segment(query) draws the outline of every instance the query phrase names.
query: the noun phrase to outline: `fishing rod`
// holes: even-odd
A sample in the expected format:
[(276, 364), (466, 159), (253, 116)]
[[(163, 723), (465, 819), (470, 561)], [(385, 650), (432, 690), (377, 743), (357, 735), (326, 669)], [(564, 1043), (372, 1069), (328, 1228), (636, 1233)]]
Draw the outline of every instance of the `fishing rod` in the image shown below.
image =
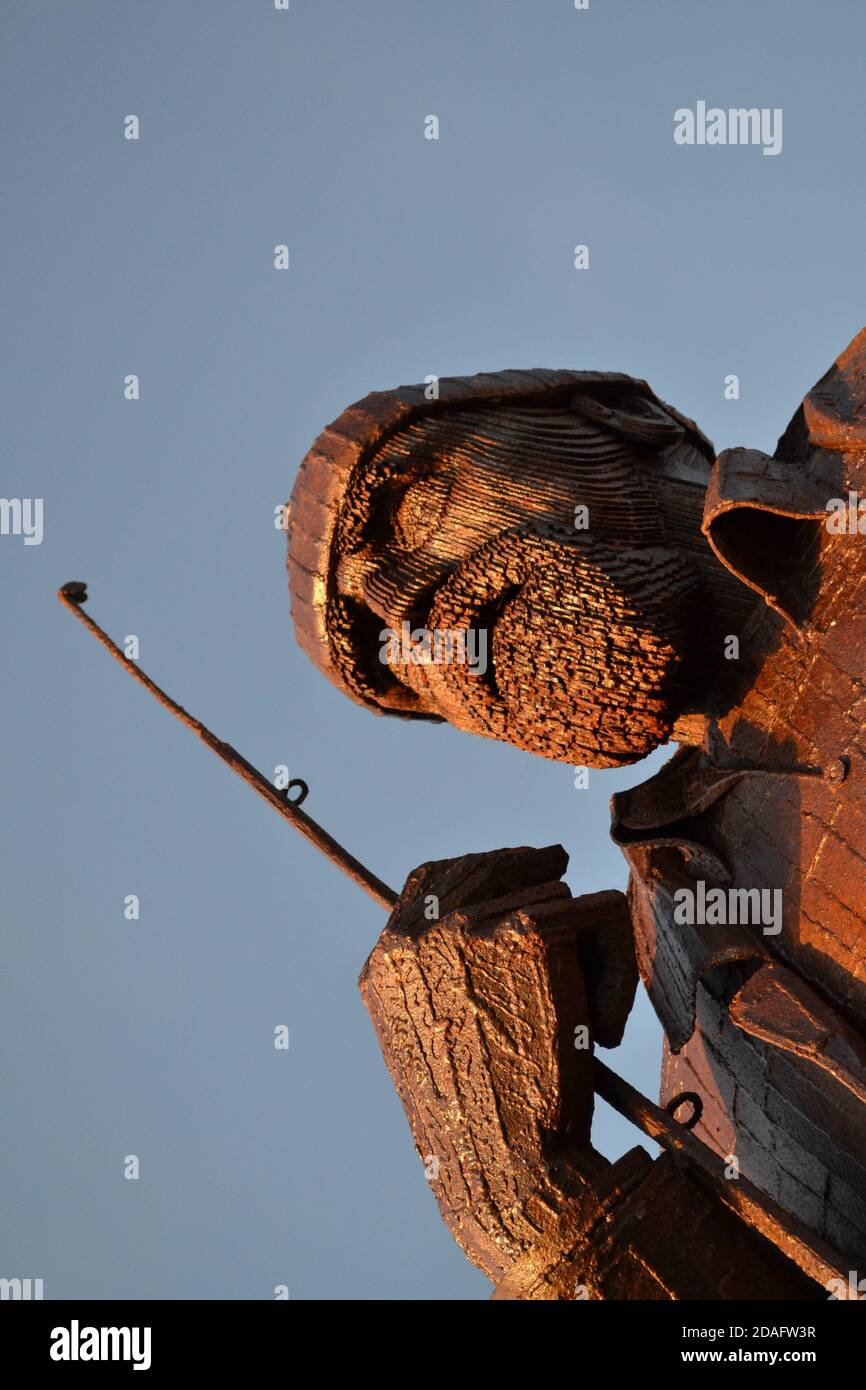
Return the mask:
[[(136, 662), (129, 658), (83, 608), (88, 596), (86, 583), (73, 581), (61, 586), (56, 595), (68, 611), (72, 612), (133, 678), (153, 695), (160, 705), (172, 714), (214, 752), (227, 766), (247, 783), (321, 852), (381, 905), (390, 911), (398, 901), (398, 895), (351, 854), (322, 827), (299, 807), (308, 792), (307, 783), (295, 778), (285, 790), (278, 789), (230, 744), (220, 739), (199, 720), (190, 714), (147, 675)], [(301, 788), (295, 800), (288, 795), (293, 786)]]

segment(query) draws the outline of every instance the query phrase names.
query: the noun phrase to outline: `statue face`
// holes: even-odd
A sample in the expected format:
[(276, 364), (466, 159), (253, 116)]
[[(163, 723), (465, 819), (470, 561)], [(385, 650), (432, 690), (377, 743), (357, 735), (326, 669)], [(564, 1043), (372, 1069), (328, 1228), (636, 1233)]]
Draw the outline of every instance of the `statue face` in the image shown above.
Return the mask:
[(697, 581), (686, 554), (670, 544), (671, 492), (681, 489), (673, 510), (688, 511), (697, 536), (703, 485), (674, 478), (658, 454), (567, 408), (518, 405), (454, 410), (422, 419), (396, 434), (350, 482), (341, 513), (336, 570), (336, 590), (365, 621), (368, 647), (377, 621), (378, 658), (389, 665), (391, 678), (416, 694), (420, 710), (443, 717), (462, 729), (500, 738), (555, 759), (601, 767), (634, 761), (668, 738), (683, 698), (676, 679), (684, 649), (683, 608)]

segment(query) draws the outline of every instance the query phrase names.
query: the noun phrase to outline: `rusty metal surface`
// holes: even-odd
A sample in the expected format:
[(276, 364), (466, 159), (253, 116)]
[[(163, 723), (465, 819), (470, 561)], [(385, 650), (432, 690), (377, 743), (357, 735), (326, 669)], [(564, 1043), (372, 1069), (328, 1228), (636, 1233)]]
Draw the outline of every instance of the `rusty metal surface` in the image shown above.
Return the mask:
[[(804, 1246), (830, 1253), (808, 1270), (812, 1290), (831, 1269), (866, 1260), (866, 746), (866, 564), (855, 499), (866, 493), (866, 329), (805, 398), (771, 457), (747, 447), (716, 453), (694, 425), (655, 397), (645, 383), (613, 374), (532, 372), (442, 381), (439, 402), (419, 387), (368, 397), (328, 429), (305, 460), (293, 492), (288, 558), (297, 637), (333, 683), (378, 712), (438, 719), (555, 759), (601, 767), (631, 763), (673, 737), (684, 746), (661, 773), (613, 799), (613, 834), (631, 866), (627, 911), (607, 905), (620, 925), (607, 939), (577, 925), (591, 907), (569, 897), (547, 852), (520, 851), (521, 860), (498, 859), (472, 856), (415, 871), (366, 969), (361, 986), (419, 1147), (440, 1151), (452, 1186), (439, 1204), (454, 1234), (497, 1283), (497, 1297), (572, 1297), (574, 1269), (586, 1269), (593, 1297), (703, 1297), (704, 1271), (679, 1258), (650, 1220), (639, 1256), (633, 1212), (692, 1213), (726, 1273), (715, 1296), (746, 1287), (753, 1244), (776, 1264), (769, 1282), (807, 1277), (792, 1267), (784, 1222), (793, 1221)], [(702, 1102), (690, 1139), (705, 1153), (731, 1158), (754, 1206), (711, 1193), (671, 1156), (605, 1165), (589, 1144), (592, 1077), (585, 1059), (565, 1054), (563, 1032), (587, 1022), (596, 1043), (616, 1044), (628, 1010), (627, 936), (667, 1037), (660, 1102), (688, 1090)], [(491, 664), (483, 679), (457, 662), (401, 662), (382, 655), (381, 636), (402, 627), (485, 631)], [(680, 918), (683, 895), (705, 903), (773, 902), (773, 918)], [(834, 499), (854, 498), (853, 527), (830, 527)], [(418, 905), (432, 894), (451, 906), (431, 925)], [(472, 897), (448, 898), (468, 873)]]
[[(500, 1299), (704, 1298), (720, 1291), (729, 1298), (818, 1298), (821, 1278), (838, 1276), (842, 1265), (744, 1183), (731, 1192), (712, 1153), (630, 1088), (611, 1091), (619, 1079), (592, 1059), (598, 1030), (617, 1037), (631, 1004), (636, 978), (625, 899), (614, 892), (573, 899), (565, 885), (550, 876), (566, 867), (561, 849), (509, 850), (423, 865), (412, 874), (360, 978), (360, 988), (443, 1219), (470, 1259), (489, 1275)], [(637, 1149), (612, 1166), (591, 1147), (590, 1128), (594, 1088), (670, 1146), (674, 1155), (653, 1160)], [(684, 1251), (681, 1231), (687, 1226), (700, 1241), (700, 1257)], [(610, 980), (622, 981), (612, 1016)], [(589, 1034), (589, 1046), (574, 1046), (581, 1025)], [(439, 916), (430, 921), (431, 893)]]

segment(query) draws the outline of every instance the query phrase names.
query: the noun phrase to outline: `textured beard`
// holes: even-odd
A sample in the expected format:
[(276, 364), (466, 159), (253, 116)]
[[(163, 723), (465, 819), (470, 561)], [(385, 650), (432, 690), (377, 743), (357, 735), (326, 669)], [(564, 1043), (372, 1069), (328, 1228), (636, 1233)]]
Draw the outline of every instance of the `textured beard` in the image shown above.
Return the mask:
[(484, 676), (459, 663), (417, 667), (412, 680), (428, 707), (461, 729), (506, 741), (551, 759), (595, 767), (610, 767), (635, 762), (670, 739), (672, 727), (685, 702), (686, 691), (677, 679), (688, 646), (684, 618), (690, 594), (693, 600), (698, 581), (684, 556), (665, 547), (617, 548), (589, 538), (578, 541), (567, 535), (540, 536), (520, 529), (497, 536), (460, 564), (436, 591), (427, 622), (432, 631), (487, 630), (488, 666)]

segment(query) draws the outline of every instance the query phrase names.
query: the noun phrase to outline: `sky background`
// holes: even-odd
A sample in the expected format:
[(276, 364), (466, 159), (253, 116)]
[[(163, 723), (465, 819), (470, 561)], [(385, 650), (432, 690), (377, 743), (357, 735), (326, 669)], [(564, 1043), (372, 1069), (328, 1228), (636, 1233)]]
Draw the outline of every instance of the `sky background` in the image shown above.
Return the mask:
[[(384, 915), (132, 682), (54, 600), (63, 581), (87, 580), (90, 612), (116, 639), (138, 635), (143, 668), (270, 777), (279, 762), (310, 783), (306, 809), (393, 887), (420, 861), (512, 845), (565, 844), (575, 892), (625, 886), (625, 863), (608, 839), (609, 795), (654, 771), (671, 749), (626, 772), (591, 772), (589, 789), (575, 790), (571, 769), (443, 727), (378, 719), (332, 690), (293, 643), (276, 506), (287, 498), (297, 464), (319, 431), (357, 397), (425, 377), (538, 366), (632, 372), (700, 424), (719, 449), (743, 443), (771, 451), (798, 402), (864, 323), (863, 61), (866, 12), (860, 0), (594, 1), (580, 13), (570, 0), (296, 0), (282, 13), (268, 0), (2, 0), (0, 70), (3, 495), (44, 498), (44, 543), (0, 535), (3, 637), (3, 909), (0, 1277), (43, 1278), (46, 1297), (270, 1299), (279, 1283), (296, 1299), (482, 1299), (491, 1291), (445, 1231), (355, 985)], [(673, 111), (702, 99), (711, 105), (783, 107), (783, 152), (675, 145)], [(602, 1056), (650, 1096), (658, 1093), (661, 1030), (641, 996), (620, 1050)], [(642, 1139), (600, 1103), (592, 1137), (612, 1159)], [(140, 375), (141, 400), (123, 400), (126, 374)], [(573, 269), (575, 244), (589, 244), (590, 269)], [(290, 246), (290, 270), (273, 269), (276, 244)], [(124, 920), (124, 898), (140, 895), (140, 920)], [(123, 140), (126, 115), (140, 117), (140, 140)], [(290, 1027), (289, 1052), (272, 1047), (277, 1024)], [(123, 1179), (127, 1154), (139, 1155), (140, 1180)], [(728, 373), (740, 376), (740, 400), (723, 398)], [(424, 140), (426, 115), (439, 116), (440, 140)]]

